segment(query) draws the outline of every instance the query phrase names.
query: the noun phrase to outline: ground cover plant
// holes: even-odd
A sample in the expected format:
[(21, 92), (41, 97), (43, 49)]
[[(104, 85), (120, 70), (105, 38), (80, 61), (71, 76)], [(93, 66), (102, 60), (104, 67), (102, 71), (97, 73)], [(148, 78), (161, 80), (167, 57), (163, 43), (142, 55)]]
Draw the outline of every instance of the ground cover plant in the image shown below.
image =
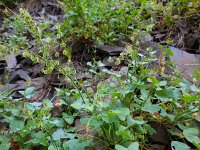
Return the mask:
[[(13, 54), (20, 55), (20, 59), (31, 60), (31, 64), (42, 65), (40, 76), (45, 75), (52, 80), (51, 75), (56, 74), (64, 77), (65, 87), (55, 86), (56, 94), (52, 97), (37, 98), (37, 89), (31, 85), (31, 79), (26, 81), (26, 88), (16, 90), (21, 96), (16, 99), (15, 90), (1, 90), (0, 97), (0, 149), (4, 150), (11, 149), (47, 149), (52, 150), (56, 149), (63, 150), (104, 149), (128, 150), (151, 149), (168, 149), (179, 150), (200, 149), (200, 133), (199, 129), (200, 119), (200, 86), (200, 73), (197, 69), (191, 80), (187, 80), (177, 71), (176, 66), (168, 57), (174, 55), (170, 49), (171, 39), (166, 40), (164, 45), (156, 44), (156, 46), (149, 45), (145, 47), (146, 39), (157, 26), (166, 23), (166, 27), (171, 27), (175, 22), (172, 11), (177, 3), (180, 13), (184, 8), (190, 12), (192, 8), (195, 14), (197, 1), (189, 5), (187, 0), (180, 4), (176, 1), (171, 1), (164, 6), (156, 1), (148, 1), (144, 0), (139, 3), (128, 1), (104, 0), (100, 1), (92, 0), (68, 0), (58, 2), (63, 7), (64, 15), (60, 22), (49, 20), (42, 21), (33, 17), (24, 9), (19, 9), (19, 14), (10, 10), (13, 15), (5, 19), (1, 28), (0, 51), (0, 60), (7, 58)], [(67, 42), (81, 40), (85, 49), (92, 51), (94, 57), (87, 62), (88, 74), (94, 79), (101, 79), (97, 82), (86, 79), (77, 79), (76, 75), (77, 71), (73, 57), (73, 47)], [(99, 53), (87, 48), (91, 45), (101, 44), (117, 44), (121, 41), (125, 42), (123, 52), (117, 57), (114, 68), (107, 67), (99, 58), (95, 57)], [(7, 85), (14, 66), (7, 64), (7, 68), (3, 69), (3, 76), (4, 82), (1, 86)], [(163, 12), (167, 14), (160, 20), (158, 19)]]
[(19, 2), (19, 0), (0, 0), (0, 3), (2, 3), (8, 6), (9, 7), (13, 7), (17, 5), (17, 2)]

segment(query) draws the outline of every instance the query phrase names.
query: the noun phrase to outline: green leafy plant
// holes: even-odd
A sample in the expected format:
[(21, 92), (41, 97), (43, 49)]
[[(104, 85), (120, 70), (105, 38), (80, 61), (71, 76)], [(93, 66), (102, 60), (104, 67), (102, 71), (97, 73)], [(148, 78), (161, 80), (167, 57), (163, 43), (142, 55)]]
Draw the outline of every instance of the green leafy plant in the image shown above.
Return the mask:
[[(169, 129), (178, 134), (172, 134), (176, 140), (182, 134), (190, 142), (195, 144), (193, 145), (197, 147), (199, 138), (198, 135), (197, 128), (192, 127), (193, 114), (198, 113), (199, 107), (199, 101), (198, 101), (200, 94), (197, 85), (191, 85), (185, 81), (183, 79), (173, 75), (166, 75), (164, 70), (161, 75), (163, 80), (156, 79), (160, 76), (156, 76), (157, 72), (160, 72), (159, 69), (152, 67), (148, 70), (148, 64), (153, 61), (155, 61), (154, 57), (150, 58), (147, 58), (128, 47), (127, 52), (128, 56), (131, 57), (132, 63), (129, 67), (129, 71), (125, 80), (122, 80), (120, 75), (116, 75), (109, 71), (105, 72), (117, 79), (118, 83), (108, 83), (106, 80), (98, 84), (96, 93), (94, 93), (94, 99), (92, 103), (90, 102), (85, 103), (79, 99), (75, 99), (71, 106), (79, 112), (83, 112), (89, 117), (80, 119), (82, 123), (98, 132), (100, 141), (104, 143), (102, 149), (115, 148), (117, 149), (122, 148), (130, 149), (132, 143), (140, 143), (140, 148), (145, 148), (145, 144), (148, 140), (148, 135), (156, 132), (149, 124), (149, 122), (162, 122), (175, 128)], [(185, 145), (174, 141), (172, 147), (175, 148)], [(184, 128), (176, 128), (180, 123), (187, 124)], [(139, 66), (141, 70), (137, 71)], [(149, 71), (156, 71), (154, 73)], [(153, 51), (149, 51), (150, 54)]]
[(87, 42), (95, 42), (99, 44), (108, 43), (106, 44), (114, 43), (127, 38), (132, 34), (133, 26), (133, 21), (136, 25), (139, 21), (136, 17), (138, 10), (133, 7), (132, 1), (120, 1), (116, 0), (106, 1), (97, 1), (93, 0), (89, 1), (85, 0), (75, 0), (77, 1), (69, 0), (64, 1), (65, 9), (66, 14), (62, 29), (63, 33), (71, 34), (73, 38), (77, 39), (81, 39)]
[[(156, 130), (151, 126), (151, 122), (165, 124), (173, 140), (171, 144), (171, 149), (187, 149), (200, 147), (198, 131), (193, 122), (200, 122), (199, 113), (200, 106), (199, 102), (200, 94), (199, 83), (200, 75), (199, 71), (195, 70), (194, 82), (190, 83), (183, 78), (175, 69), (173, 63), (167, 60), (167, 55), (173, 55), (170, 49), (159, 44), (157, 48), (150, 47), (145, 50), (140, 47), (142, 43), (142, 37), (151, 31), (152, 27), (152, 23), (155, 23), (156, 15), (161, 13), (166, 7), (158, 7), (161, 6), (153, 1), (142, 0), (140, 7), (130, 1), (109, 1), (66, 0), (64, 4), (66, 16), (63, 23), (58, 23), (51, 28), (49, 23), (41, 23), (34, 20), (27, 11), (20, 9), (20, 13), (15, 15), (4, 21), (3, 29), (11, 31), (0, 39), (0, 55), (4, 57), (12, 53), (23, 52), (24, 57), (30, 58), (35, 63), (39, 63), (44, 64), (43, 73), (49, 74), (56, 70), (63, 75), (69, 80), (72, 86), (62, 89), (57, 88), (57, 101), (53, 104), (50, 99), (45, 99), (41, 102), (31, 102), (30, 99), (35, 93), (35, 89), (30, 87), (23, 91), (18, 92), (22, 94), (23, 98), (14, 100), (8, 91), (0, 93), (0, 116), (1, 122), (5, 124), (3, 129), (0, 130), (0, 148), (9, 149), (16, 145), (22, 149), (30, 149), (41, 147), (44, 149), (67, 149), (71, 150), (75, 149), (79, 150), (88, 148), (113, 149), (127, 149), (129, 150), (148, 149), (149, 135), (156, 134)], [(103, 68), (103, 63), (95, 61), (87, 64), (91, 68), (90, 72), (95, 78), (103, 78), (94, 89), (84, 90), (89, 81), (80, 83), (74, 76), (76, 71), (71, 66), (71, 48), (65, 44), (70, 39), (82, 39), (85, 43), (112, 44), (118, 41), (127, 39), (131, 40), (125, 51), (121, 54), (116, 63), (119, 65), (122, 60), (129, 60), (128, 69), (124, 74)], [(76, 120), (79, 120), (84, 129), (84, 133), (78, 133)], [(64, 68), (59, 59), (64, 56), (67, 61)], [(170, 74), (165, 73), (167, 68), (172, 69)], [(105, 79), (108, 77), (112, 78), (115, 82)], [(56, 110), (58, 113), (57, 115), (52, 112)], [(147, 25), (141, 21), (148, 21)], [(30, 49), (37, 46), (37, 50)], [(169, 14), (171, 10), (170, 6), (170, 11), (165, 13)]]
[(4, 4), (9, 7), (13, 7), (17, 6), (17, 3), (21, 0), (0, 0), (0, 5), (1, 3)]
[[(68, 115), (63, 112), (63, 118), (54, 117), (51, 113), (52, 109), (55, 107), (50, 100), (47, 99), (42, 102), (30, 102), (26, 101), (26, 98), (31, 98), (33, 91), (33, 89), (29, 88), (22, 92), (21, 92), (25, 97), (25, 99), (16, 101), (1, 100), (0, 103), (1, 113), (0, 118), (4, 123), (8, 124), (9, 130), (6, 132), (0, 130), (1, 135), (0, 142), (1, 142), (0, 146), (4, 146), (4, 148), (9, 149), (12, 145), (12, 141), (17, 143), (18, 146), (22, 148), (31, 149), (38, 146), (45, 147), (53, 148), (57, 147), (60, 148), (64, 147), (67, 148), (72, 149), (73, 146), (79, 147), (83, 147), (87, 146), (90, 142), (83, 139), (78, 139), (79, 135), (73, 133), (75, 128), (71, 127), (65, 128), (65, 126), (69, 125), (73, 123), (73, 121), (70, 123), (67, 117)], [(57, 145), (61, 139), (71, 139), (66, 142), (60, 143), (61, 145)]]

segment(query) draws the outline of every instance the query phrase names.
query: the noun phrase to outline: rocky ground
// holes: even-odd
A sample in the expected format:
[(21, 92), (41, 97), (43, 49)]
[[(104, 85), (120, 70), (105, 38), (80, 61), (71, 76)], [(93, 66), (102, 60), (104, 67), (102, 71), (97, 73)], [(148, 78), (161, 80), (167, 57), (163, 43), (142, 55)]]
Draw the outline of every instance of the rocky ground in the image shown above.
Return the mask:
[[(11, 54), (5, 58), (1, 58), (0, 63), (0, 81), (3, 86), (0, 87), (0, 91), (9, 90), (7, 91), (12, 91), (12, 95), (14, 98), (18, 98), (22, 96), (16, 91), (23, 90), (29, 86), (35, 87), (38, 92), (37, 96), (32, 99), (39, 101), (47, 97), (51, 98), (55, 96), (55, 87), (63, 87), (67, 84), (63, 76), (55, 72), (49, 75), (45, 75), (41, 73), (43, 66), (42, 64), (35, 64), (29, 59), (23, 57), (21, 53), (16, 54)], [(123, 65), (115, 65), (115, 61), (119, 56), (125, 49), (123, 40), (119, 45), (87, 45), (81, 40), (67, 42), (68, 45), (72, 47), (72, 58), (74, 65), (76, 69), (77, 75), (76, 75), (78, 80), (95, 80), (91, 78), (93, 77), (87, 75), (88, 69), (87, 62), (92, 60), (93, 56), (97, 61), (101, 60), (107, 68), (120, 72), (120, 69), (124, 67)], [(51, 20), (53, 24), (60, 20), (63, 16), (63, 12), (58, 3), (54, 0), (43, 0), (45, 1), (37, 0), (32, 0), (31, 2), (23, 3), (12, 11), (17, 11), (18, 7), (22, 7), (26, 8), (34, 19), (40, 22), (44, 22), (46, 20)], [(152, 40), (152, 38), (149, 39), (143, 47), (143, 49), (152, 45), (155, 49), (159, 49), (156, 45)], [(3, 36), (5, 32), (10, 32), (8, 31), (1, 31)], [(37, 49), (37, 46), (31, 48), (31, 50)], [(125, 67), (129, 62), (124, 62)], [(97, 53), (93, 54), (94, 49)], [(30, 82), (30, 85), (26, 84)]]
[[(19, 98), (23, 96), (18, 92), (27, 88), (28, 86), (35, 87), (37, 94), (29, 101), (40, 101), (46, 98), (51, 98), (55, 103), (56, 99), (56, 92), (55, 88), (60, 87), (66, 87), (68, 83), (63, 76), (57, 73), (56, 71), (49, 75), (44, 75), (41, 71), (44, 67), (40, 64), (35, 64), (29, 59), (23, 57), (21, 53), (16, 54), (12, 54), (6, 57), (0, 59), (0, 93), (6, 90), (12, 93), (13, 98)], [(80, 40), (76, 40), (68, 44), (72, 47), (73, 63), (75, 68), (77, 72), (76, 76), (77, 80), (90, 80), (93, 84), (97, 83), (102, 79), (97, 79), (92, 77), (91, 75), (87, 73), (89, 69), (87, 62), (92, 60), (92, 57), (96, 56), (95, 60), (101, 60), (105, 65), (104, 67), (108, 68), (112, 71), (116, 71), (120, 74), (125, 74), (128, 70), (127, 66), (128, 62), (125, 62), (121, 65), (115, 65), (114, 61), (119, 57), (120, 53), (124, 51), (125, 48), (123, 44), (115, 45), (91, 45), (87, 46)], [(171, 36), (173, 36), (175, 40), (175, 45), (192, 53), (200, 53), (200, 19), (199, 14), (194, 14), (193, 16), (179, 20), (174, 26), (173, 33)], [(34, 19), (41, 22), (51, 19), (52, 23), (56, 23), (63, 18), (63, 12), (56, 0), (33, 0), (30, 2), (26, 2), (19, 5), (18, 7), (25, 7), (29, 12)], [(159, 125), (152, 122), (152, 126), (159, 132), (153, 136), (150, 137), (152, 144), (149, 146), (153, 149), (164, 149), (170, 145), (170, 138), (164, 125)], [(153, 44), (155, 50), (157, 47), (157, 43), (165, 44), (165, 41), (168, 36), (169, 29), (161, 31), (156, 30), (152, 33), (152, 37), (147, 41), (147, 46), (152, 46)], [(1, 13), (0, 16), (0, 26), (1, 26), (3, 18)], [(92, 50), (95, 49), (96, 51), (95, 56)], [(158, 62), (156, 62), (152, 65), (157, 65)], [(3, 4), (0, 9), (4, 8)], [(17, 11), (16, 7), (13, 11)], [(0, 31), (1, 33), (4, 31)]]

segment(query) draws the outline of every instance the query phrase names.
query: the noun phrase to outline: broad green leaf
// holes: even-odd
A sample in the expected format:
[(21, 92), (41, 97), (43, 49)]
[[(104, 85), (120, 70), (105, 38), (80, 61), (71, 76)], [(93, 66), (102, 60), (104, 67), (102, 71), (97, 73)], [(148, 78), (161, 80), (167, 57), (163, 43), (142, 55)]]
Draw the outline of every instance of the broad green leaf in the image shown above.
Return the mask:
[(139, 150), (139, 143), (137, 142), (133, 142), (133, 143), (129, 145), (128, 150)]
[(167, 113), (164, 109), (161, 109), (160, 115), (164, 117), (166, 117), (170, 119), (172, 121), (174, 121), (175, 117), (175, 115)]
[(189, 104), (188, 109), (191, 111), (189, 112), (194, 112), (194, 113), (200, 110), (199, 109), (199, 108), (194, 105), (194, 103), (190, 103), (190, 106)]
[(63, 127), (65, 123), (63, 119), (61, 118), (51, 118), (54, 120), (48, 122), (58, 127)]
[(65, 131), (64, 133), (63, 129), (57, 129), (53, 134), (52, 136), (53, 140), (60, 140), (61, 138), (65, 138), (66, 136), (65, 135)]
[[(78, 144), (75, 148), (78, 150), (83, 150), (81, 149), (85, 150), (86, 148), (87, 147), (91, 145), (91, 141), (83, 141), (79, 143)], [(72, 150), (74, 150), (73, 148)]]
[(198, 96), (191, 95), (187, 93), (186, 95), (186, 93), (184, 94), (183, 95), (183, 100), (187, 102), (195, 101), (199, 100)]
[(196, 119), (199, 123), (200, 121), (200, 116), (196, 116), (195, 120)]
[(21, 109), (23, 108), (19, 107), (16, 107), (9, 110), (10, 112), (11, 110), (12, 115), (15, 116), (20, 116), (21, 114)]
[(99, 127), (103, 124), (96, 118), (92, 117), (93, 118), (81, 118), (80, 120), (81, 124), (83, 124), (87, 125), (87, 124), (92, 126), (96, 128), (101, 128)]
[(129, 127), (121, 126), (123, 125), (119, 126), (119, 128), (117, 132), (115, 133), (118, 135), (122, 136), (123, 138), (124, 139), (131, 140), (133, 136), (129, 129), (127, 128)]
[(125, 146), (119, 145), (120, 144), (115, 145), (115, 149), (118, 150), (139, 150), (139, 143), (138, 142), (134, 142), (130, 144), (128, 148), (123, 147)]
[(90, 111), (93, 111), (94, 107), (92, 104), (88, 103), (86, 103), (83, 108)]
[(177, 141), (172, 141), (171, 146), (172, 150), (190, 150), (190, 148), (187, 144)]
[(189, 128), (182, 123), (179, 123), (177, 124), (178, 126), (181, 130), (185, 130)]
[(48, 110), (54, 107), (54, 105), (51, 101), (51, 99), (50, 101), (47, 97), (47, 99), (44, 99), (43, 102), (43, 106), (46, 106), (42, 109), (48, 109)]
[(1, 144), (3, 142), (9, 142), (11, 140), (5, 135), (0, 135), (0, 140)]
[(118, 115), (121, 120), (124, 121), (127, 115), (128, 116), (130, 114), (130, 110), (127, 108), (118, 108), (118, 110), (122, 113), (118, 114)]
[(146, 100), (147, 99), (149, 94), (149, 90), (145, 88), (141, 88), (140, 90), (141, 94), (141, 99)]
[(10, 142), (6, 143), (4, 142), (0, 144), (0, 149), (3, 150), (10, 150), (10, 146), (11, 146)]
[(108, 117), (111, 117), (116, 116), (122, 112), (119, 110), (110, 110), (108, 113)]
[(12, 132), (14, 132), (22, 130), (24, 127), (24, 121), (18, 120), (14, 120), (9, 124), (11, 125), (9, 125)]
[(157, 131), (148, 124), (144, 124), (144, 128), (147, 129), (148, 133), (151, 135), (155, 134), (156, 132)]
[(70, 115), (66, 114), (68, 113), (63, 113), (63, 118), (68, 124), (72, 124), (74, 121), (74, 116)]
[(119, 108), (115, 110), (110, 110), (108, 113), (108, 117), (111, 118), (115, 116), (118, 116), (123, 122), (125, 120), (126, 116), (130, 114), (130, 110), (127, 108)]
[(159, 86), (163, 86), (167, 85), (167, 81), (160, 81)]
[(80, 110), (84, 108), (86, 106), (80, 101), (76, 101), (72, 104), (70, 105), (75, 109)]
[(77, 135), (78, 134), (72, 133), (66, 133), (66, 138), (70, 139), (74, 139)]
[(19, 93), (23, 95), (26, 99), (29, 99), (36, 94), (35, 87), (29, 87), (24, 91), (19, 91)]
[(27, 109), (31, 112), (35, 112), (33, 111), (40, 109), (42, 105), (42, 103), (36, 102), (30, 103), (26, 102), (25, 105)]
[[(124, 91), (123, 89), (123, 94), (126, 94), (134, 92), (134, 91), (137, 86), (136, 84), (133, 84), (129, 85)], [(119, 94), (120, 97), (121, 95), (121, 93), (117, 93)]]
[(121, 145), (117, 145), (119, 144), (115, 145), (115, 149), (118, 150), (129, 150)]
[(0, 144), (0, 149), (3, 150), (10, 150), (10, 145), (12, 144), (8, 143), (4, 143)]
[(0, 135), (0, 149), (3, 150), (9, 150), (11, 145), (10, 141), (9, 137), (8, 139), (5, 135)]
[(148, 81), (153, 83), (155, 85), (159, 85), (159, 82), (155, 77), (151, 76), (148, 80)]
[(141, 125), (145, 123), (146, 123), (146, 121), (137, 119), (133, 119), (131, 115), (128, 115), (127, 120), (128, 126), (131, 126), (136, 124), (137, 125)]
[(85, 147), (89, 146), (91, 143), (90, 141), (80, 141), (77, 139), (71, 139), (73, 140), (69, 140), (63, 143), (63, 145), (64, 149), (75, 150), (85, 150)]
[(173, 51), (169, 48), (166, 48), (166, 51), (168, 55), (173, 57), (174, 55)]
[(175, 100), (178, 100), (180, 94), (179, 90), (175, 89), (177, 90), (169, 89), (165, 89), (161, 90), (157, 90), (155, 95), (156, 95), (157, 98), (164, 101), (169, 100), (167, 99), (171, 98)]
[(29, 120), (25, 126), (25, 129), (28, 130), (35, 129), (36, 127), (36, 121), (34, 119), (30, 119), (32, 120)]
[(198, 136), (199, 132), (197, 128), (190, 128), (183, 130), (183, 134), (187, 140), (191, 142), (192, 144), (194, 142), (200, 144), (200, 138)]
[(157, 112), (162, 108), (158, 105), (154, 104), (152, 105), (146, 105), (143, 107), (142, 108), (143, 111), (151, 113)]
[(117, 116), (115, 115), (110, 116), (112, 115), (107, 113), (110, 113), (106, 111), (104, 111), (103, 113), (102, 111), (102, 116), (101, 117), (104, 122), (109, 123), (114, 122), (119, 120)]
[[(55, 146), (51, 144), (48, 148), (48, 150), (55, 150), (56, 148), (57, 147), (53, 147)], [(67, 150), (67, 149), (66, 148), (66, 150)]]
[(30, 143), (34, 144), (38, 144), (42, 145), (47, 146), (48, 141), (46, 136), (45, 133), (41, 132), (43, 131), (39, 131), (37, 132), (33, 131), (31, 134), (31, 136), (34, 138), (24, 143), (26, 144), (30, 144)]

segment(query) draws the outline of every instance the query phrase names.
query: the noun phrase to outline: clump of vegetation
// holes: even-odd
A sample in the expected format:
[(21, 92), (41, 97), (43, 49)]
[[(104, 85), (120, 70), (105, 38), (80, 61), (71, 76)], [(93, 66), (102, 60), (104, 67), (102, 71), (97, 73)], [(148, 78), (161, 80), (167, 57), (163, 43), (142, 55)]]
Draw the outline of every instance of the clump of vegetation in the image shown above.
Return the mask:
[(77, 38), (82, 38), (85, 40), (96, 42), (100, 44), (107, 43), (112, 43), (126, 38), (132, 33), (133, 27), (133, 22), (136, 26), (139, 21), (135, 16), (137, 15), (137, 10), (133, 6), (131, 2), (121, 1), (117, 0), (117, 1), (98, 1), (93, 0), (89, 1), (85, 0), (81, 1), (75, 1), (69, 0), (64, 2), (66, 15), (65, 16), (65, 21), (63, 25), (63, 30), (66, 32)]
[[(96, 91), (90, 91), (90, 95), (82, 91), (80, 92), (76, 89), (57, 89), (59, 100), (55, 105), (48, 98), (42, 102), (28, 102), (27, 100), (34, 95), (34, 88), (29, 88), (24, 91), (19, 91), (25, 98), (16, 100), (12, 100), (8, 93), (2, 93), (0, 102), (1, 110), (1, 120), (8, 125), (1, 131), (2, 136), (1, 146), (9, 148), (11, 144), (7, 141), (15, 142), (21, 147), (30, 149), (36, 146), (41, 146), (50, 148), (67, 149), (72, 149), (76, 147), (81, 150), (85, 147), (91, 147), (95, 146), (93, 142), (99, 142), (102, 149), (117, 148), (115, 149), (125, 148), (129, 149), (136, 148), (148, 148), (148, 135), (156, 133), (155, 129), (151, 127), (150, 122), (165, 123), (174, 140), (172, 146), (176, 149), (181, 146), (189, 147), (183, 140), (184, 138), (198, 148), (199, 144), (198, 130), (193, 125), (193, 121), (199, 121), (199, 105), (200, 91), (197, 85), (188, 83), (179, 77), (162, 74), (162, 80), (157, 80), (158, 77), (151, 73), (153, 68), (147, 69), (144, 64), (152, 60), (142, 56), (138, 62), (139, 57), (138, 52), (128, 48), (127, 51), (132, 60), (126, 78), (122, 80), (120, 75), (111, 73), (107, 70), (103, 70), (118, 80), (118, 84), (105, 81), (99, 83)], [(80, 119), (81, 124), (85, 125), (85, 131), (83, 135), (76, 133), (73, 125), (78, 116)], [(55, 108), (59, 110), (59, 115), (55, 116), (51, 111)], [(90, 137), (90, 132), (94, 132), (97, 137)], [(137, 72), (138, 65), (144, 69)]]
[[(200, 106), (200, 89), (198, 81), (200, 78), (200, 72), (196, 70), (196, 76), (193, 77), (193, 82), (186, 81), (174, 68), (177, 68), (173, 63), (163, 59), (168, 55), (173, 55), (170, 49), (160, 45), (159, 48), (161, 52), (159, 58), (157, 58), (156, 53), (151, 47), (147, 48), (145, 56), (139, 46), (139, 37), (150, 32), (156, 19), (154, 15), (165, 10), (162, 8), (152, 9), (157, 5), (155, 2), (141, 1), (141, 8), (131, 2), (111, 0), (108, 4), (108, 1), (66, 0), (63, 4), (65, 8), (66, 15), (64, 21), (53, 26), (45, 22), (41, 23), (34, 20), (27, 11), (20, 9), (20, 13), (15, 15), (8, 19), (5, 19), (3, 26), (4, 30), (11, 31), (0, 39), (0, 56), (6, 57), (8, 54), (22, 52), (23, 56), (29, 58), (35, 63), (41, 63), (44, 65), (43, 74), (50, 74), (56, 70), (65, 76), (73, 85), (66, 88), (57, 88), (57, 100), (54, 104), (51, 99), (45, 99), (41, 102), (31, 102), (29, 99), (35, 95), (35, 91), (34, 87), (29, 87), (25, 90), (19, 92), (23, 97), (19, 99), (13, 99), (11, 92), (7, 91), (0, 93), (0, 123), (3, 123), (3, 127), (0, 131), (0, 149), (9, 149), (13, 148), (28, 149), (40, 148), (45, 149), (73, 150), (74, 149), (81, 150), (89, 148), (100, 149), (132, 150), (149, 149), (150, 136), (157, 133), (156, 129), (152, 127), (152, 123), (164, 125), (168, 131), (172, 140), (170, 144), (172, 149), (177, 150), (183, 147), (186, 149), (195, 148), (200, 149), (200, 138), (198, 134), (198, 129), (194, 124), (200, 122), (199, 112)], [(118, 59), (118, 63), (123, 60), (129, 59), (128, 71), (123, 74), (120, 74), (107, 69), (102, 69), (103, 63), (89, 62), (91, 74), (95, 76), (101, 77), (106, 74), (111, 77), (116, 82), (111, 82), (105, 79), (98, 83), (95, 89), (85, 89), (87, 82), (83, 81), (81, 84), (74, 76), (76, 70), (72, 67), (71, 56), (71, 48), (65, 44), (70, 39), (81, 39), (88, 43), (107, 44), (113, 44), (121, 40), (130, 40), (129, 45), (126, 45), (126, 49)], [(64, 68), (60, 58), (64, 56), (67, 61)], [(156, 60), (160, 58), (158, 66), (149, 65)], [(166, 73), (166, 68), (172, 68), (171, 74)], [(80, 132), (78, 129), (77, 121), (82, 127)], [(37, 46), (37, 50), (31, 51), (33, 46)], [(147, 24), (143, 23), (147, 20)]]
[(0, 0), (0, 3), (4, 4), (9, 7), (13, 7), (17, 6), (17, 3), (21, 0)]

